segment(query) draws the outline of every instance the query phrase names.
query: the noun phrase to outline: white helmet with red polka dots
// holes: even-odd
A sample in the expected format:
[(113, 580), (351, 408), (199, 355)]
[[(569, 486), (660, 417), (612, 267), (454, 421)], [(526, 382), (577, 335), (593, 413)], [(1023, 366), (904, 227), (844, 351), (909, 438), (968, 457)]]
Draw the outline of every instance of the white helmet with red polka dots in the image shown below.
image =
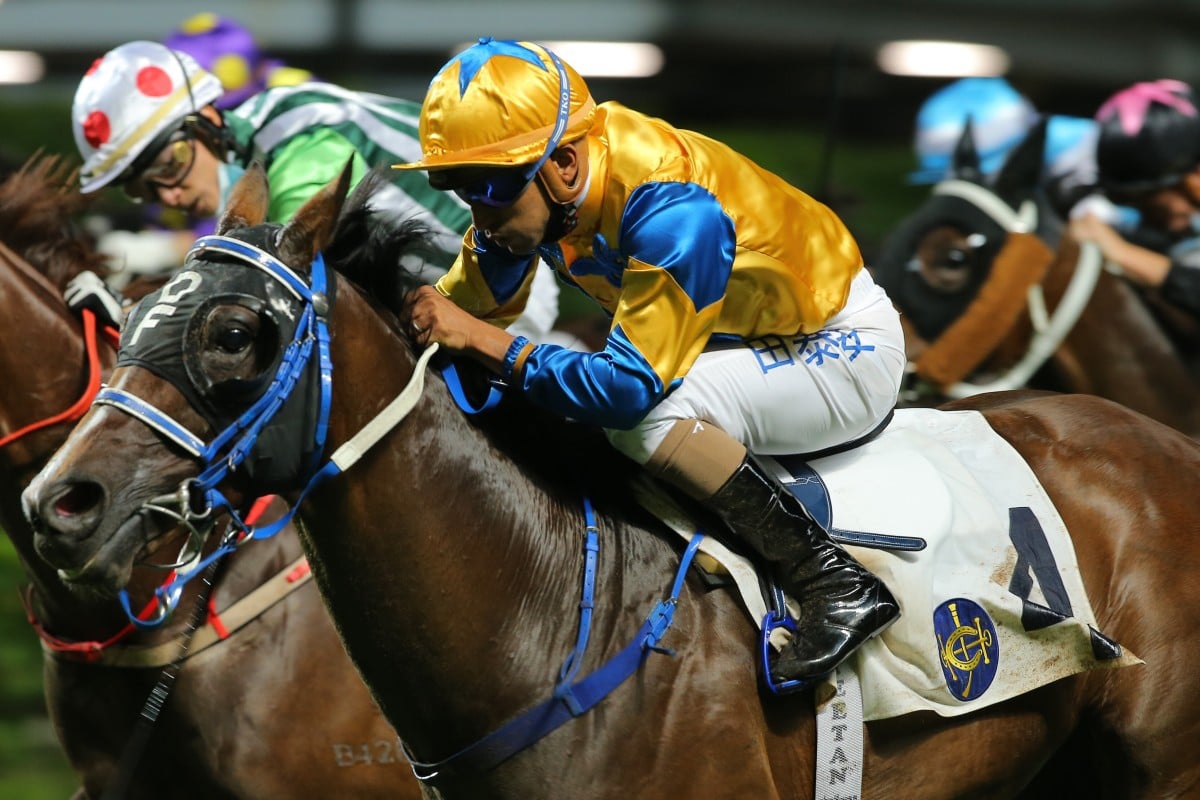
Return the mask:
[(84, 161), (80, 176), (82, 192), (96, 191), (117, 179), (156, 137), (174, 128), (187, 116), (219, 98), (224, 90), (215, 76), (201, 68), (191, 56), (151, 41), (134, 41), (115, 48), (93, 63), (77, 89), (72, 106), (72, 125), (77, 147)]

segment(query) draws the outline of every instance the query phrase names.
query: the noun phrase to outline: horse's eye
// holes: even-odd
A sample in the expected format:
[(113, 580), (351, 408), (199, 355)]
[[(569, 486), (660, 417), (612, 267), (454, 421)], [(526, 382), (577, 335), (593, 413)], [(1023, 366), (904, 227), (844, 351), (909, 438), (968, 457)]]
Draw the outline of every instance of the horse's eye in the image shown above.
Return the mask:
[(214, 342), (217, 347), (226, 352), (232, 354), (239, 353), (251, 345), (254, 339), (253, 333), (247, 328), (240, 325), (234, 325), (223, 329), (216, 335)]

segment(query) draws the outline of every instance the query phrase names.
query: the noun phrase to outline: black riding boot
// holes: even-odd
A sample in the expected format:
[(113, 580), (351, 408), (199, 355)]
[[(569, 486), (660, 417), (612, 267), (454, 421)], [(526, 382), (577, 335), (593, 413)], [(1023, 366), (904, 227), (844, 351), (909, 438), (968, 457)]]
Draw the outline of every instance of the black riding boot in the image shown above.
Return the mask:
[(832, 540), (795, 497), (763, 471), (748, 455), (730, 479), (706, 502), (735, 534), (775, 566), (784, 589), (799, 605), (798, 629), (770, 669), (775, 680), (814, 679), (829, 673), (867, 639), (881, 631), (901, 615), (897, 603), (885, 585)]

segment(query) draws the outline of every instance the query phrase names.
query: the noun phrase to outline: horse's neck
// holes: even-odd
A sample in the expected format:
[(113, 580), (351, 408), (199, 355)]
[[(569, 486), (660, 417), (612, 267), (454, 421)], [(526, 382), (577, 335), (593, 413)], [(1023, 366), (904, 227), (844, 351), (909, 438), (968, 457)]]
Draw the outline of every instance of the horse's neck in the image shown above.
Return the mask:
[[(1068, 390), (1103, 395), (1194, 436), (1200, 433), (1200, 405), (1196, 402), (1200, 388), (1174, 344), (1135, 289), (1123, 279), (1104, 270), (1099, 275), (1091, 296), (1056, 357), (1063, 372), (1081, 376), (1077, 383), (1068, 378)], [(1074, 274), (1079, 258), (1079, 246), (1072, 240), (1064, 238), (1045, 284), (1050, 305), (1056, 305)]]
[[(423, 753), (443, 752), (476, 728), (480, 732), (542, 697), (576, 635), (585, 525), (580, 498), (553, 494), (506, 456), (453, 405), (445, 386), (431, 375), (421, 400), (407, 418), (354, 468), (326, 485), (305, 510), (314, 571), (348, 649), (403, 738)], [(334, 408), (331, 420), (332, 447), (357, 431), (403, 387), (413, 373), (413, 355), (369, 310), (344, 308), (346, 296), (339, 296), (336, 323), (353, 318), (358, 330), (334, 338)], [(628, 564), (628, 528), (608, 519), (601, 521), (603, 546), (596, 649), (610, 644), (618, 624), (630, 637), (637, 628), (628, 615), (639, 605), (620, 596), (639, 589), (620, 578)], [(662, 575), (640, 587), (649, 594), (670, 581), (669, 548), (659, 541), (656, 557), (640, 554), (646, 569), (661, 567)], [(480, 720), (478, 697), (495, 699)], [(429, 720), (455, 720), (460, 727), (445, 722), (429, 729)]]
[[(570, 548), (563, 544), (566, 527), (578, 523), (578, 533), (583, 531), (581, 500), (555, 494), (511, 460), (455, 405), (440, 378), (431, 368), (425, 376), (425, 391), (409, 416), (338, 481), (363, 482), (373, 487), (372, 508), (388, 508), (387, 521), (403, 524), (404, 532), (392, 544), (409, 549), (414, 556), (444, 559), (448, 549), (464, 560), (496, 564), (516, 562), (524, 565), (520, 581), (526, 585), (558, 579), (555, 557), (575, 565), (580, 555), (572, 538)], [(334, 399), (328, 453), (368, 424), (413, 378), (414, 354), (371, 309), (351, 311), (368, 332), (354, 337), (353, 352), (334, 350)], [(427, 574), (428, 560), (416, 572)], [(550, 560), (544, 564), (533, 564), (537, 558)]]
[[(0, 243), (0, 294), (4, 307), (0, 309), (0, 338), (6, 345), (0, 349), (0, 373), (8, 377), (0, 387), (0, 436), (66, 409), (81, 395), (88, 378), (81, 324), (67, 308), (56, 288)], [(106, 344), (99, 347), (103, 367), (110, 369), (116, 355)], [(6, 457), (14, 459), (23, 446), (18, 442)]]

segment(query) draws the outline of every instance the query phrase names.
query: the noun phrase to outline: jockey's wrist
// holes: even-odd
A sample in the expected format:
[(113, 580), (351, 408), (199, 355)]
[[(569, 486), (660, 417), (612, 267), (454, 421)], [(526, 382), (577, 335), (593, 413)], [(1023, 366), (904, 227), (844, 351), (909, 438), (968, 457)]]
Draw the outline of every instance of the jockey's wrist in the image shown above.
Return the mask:
[(529, 355), (535, 347), (534, 343), (523, 336), (517, 336), (512, 341), (506, 351), (503, 362), (502, 375), (506, 381), (513, 382), (513, 378), (519, 376)]

